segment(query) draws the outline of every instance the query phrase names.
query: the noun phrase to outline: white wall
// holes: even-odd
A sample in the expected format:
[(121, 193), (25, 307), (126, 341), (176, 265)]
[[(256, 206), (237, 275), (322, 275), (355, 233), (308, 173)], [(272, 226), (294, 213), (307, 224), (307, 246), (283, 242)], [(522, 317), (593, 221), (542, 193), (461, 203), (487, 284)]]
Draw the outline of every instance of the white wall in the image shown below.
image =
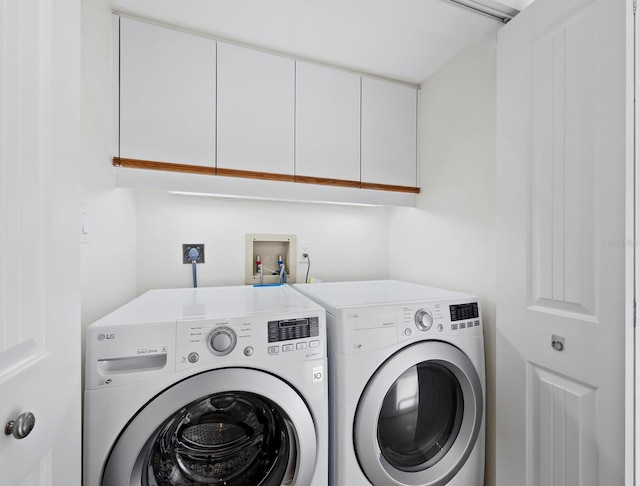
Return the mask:
[(476, 48), (464, 51), (422, 84), (420, 108), (420, 182), (421, 192), (415, 209), (393, 209), (390, 221), (390, 277), (474, 293), (481, 297), (486, 342), (487, 392), (487, 457), (486, 486), (495, 485), (495, 294), (496, 278), (495, 259), (496, 119), (496, 65), (495, 52)]
[[(389, 208), (222, 199), (193, 196), (176, 195), (151, 191), (139, 191), (137, 195), (137, 293), (153, 288), (187, 287), (192, 285), (191, 266), (182, 264), (182, 243), (205, 243), (205, 263), (197, 266), (199, 286), (229, 285), (243, 285), (245, 270), (245, 234), (252, 233), (296, 234), (298, 241), (311, 243), (310, 255), (312, 264), (310, 276), (326, 281), (388, 278), (388, 240)], [(305, 280), (306, 264), (298, 263), (298, 283)]]
[(115, 175), (110, 163), (112, 156), (112, 53), (111, 41), (112, 37), (111, 0), (82, 0), (82, 124), (82, 146), (81, 201), (90, 206), (90, 242), (81, 245), (81, 275), (82, 295), (81, 307), (83, 327), (126, 302), (135, 296), (136, 272), (135, 223), (135, 199), (132, 191), (115, 188)]

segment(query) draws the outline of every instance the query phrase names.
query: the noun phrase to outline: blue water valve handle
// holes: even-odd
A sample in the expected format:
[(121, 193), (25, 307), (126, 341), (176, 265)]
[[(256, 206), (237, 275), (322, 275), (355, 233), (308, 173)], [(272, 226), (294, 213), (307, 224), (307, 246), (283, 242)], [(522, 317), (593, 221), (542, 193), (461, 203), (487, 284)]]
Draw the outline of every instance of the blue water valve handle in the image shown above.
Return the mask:
[(199, 257), (199, 252), (197, 248), (194, 247), (190, 249), (188, 253), (188, 258), (193, 262), (197, 261), (197, 260)]

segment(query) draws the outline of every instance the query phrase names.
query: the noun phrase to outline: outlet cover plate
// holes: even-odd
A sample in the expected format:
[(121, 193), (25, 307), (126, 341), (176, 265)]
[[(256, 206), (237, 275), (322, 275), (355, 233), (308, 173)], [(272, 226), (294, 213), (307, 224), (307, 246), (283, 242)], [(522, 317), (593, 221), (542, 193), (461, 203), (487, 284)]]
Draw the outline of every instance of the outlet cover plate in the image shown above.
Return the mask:
[(311, 243), (309, 242), (300, 242), (299, 244), (298, 257), (298, 261), (301, 263), (306, 263), (308, 259), (303, 256), (305, 253), (309, 255), (310, 258), (311, 254)]
[(182, 244), (182, 256), (183, 264), (191, 264), (192, 262), (188, 255), (190, 250), (193, 248), (197, 249), (199, 253), (199, 257), (196, 261), (197, 264), (201, 264), (205, 263), (205, 248), (204, 244)]

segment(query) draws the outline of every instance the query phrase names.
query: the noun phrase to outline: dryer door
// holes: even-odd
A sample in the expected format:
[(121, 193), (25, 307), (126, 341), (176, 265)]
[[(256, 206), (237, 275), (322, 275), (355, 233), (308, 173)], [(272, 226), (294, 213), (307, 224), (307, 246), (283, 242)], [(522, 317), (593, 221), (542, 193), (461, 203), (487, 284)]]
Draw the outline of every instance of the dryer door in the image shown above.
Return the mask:
[(190, 377), (165, 390), (143, 407), (121, 433), (107, 461), (102, 482), (102, 486), (178, 486), (187, 485), (262, 486), (301, 485), (310, 484), (315, 465), (317, 442), (313, 417), (300, 395), (287, 383), (267, 373), (250, 369), (231, 368), (214, 370)]
[(468, 357), (455, 346), (440, 341), (426, 341), (403, 348), (386, 361), (376, 372), (367, 385), (358, 404), (354, 426), (354, 436), (357, 458), (370, 483), (381, 484), (439, 486), (447, 483), (461, 468), (477, 441), (483, 418), (483, 392), (479, 375)]

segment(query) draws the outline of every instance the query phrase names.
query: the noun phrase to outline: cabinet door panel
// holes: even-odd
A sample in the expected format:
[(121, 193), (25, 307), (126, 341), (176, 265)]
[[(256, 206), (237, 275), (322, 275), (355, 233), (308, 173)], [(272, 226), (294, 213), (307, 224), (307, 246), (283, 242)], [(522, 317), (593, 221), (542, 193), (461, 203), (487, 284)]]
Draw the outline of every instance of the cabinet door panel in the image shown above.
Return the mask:
[(123, 18), (120, 27), (120, 156), (126, 158), (209, 166), (215, 166), (215, 144), (216, 82), (215, 66), (216, 44), (213, 40)]
[(362, 182), (409, 186), (417, 186), (416, 158), (417, 148), (417, 94), (416, 89), (371, 78), (362, 78)]
[(296, 66), (296, 175), (358, 181), (360, 180), (360, 76), (353, 74), (297, 61)]
[(236, 46), (218, 43), (218, 168), (294, 175), (294, 60)]

